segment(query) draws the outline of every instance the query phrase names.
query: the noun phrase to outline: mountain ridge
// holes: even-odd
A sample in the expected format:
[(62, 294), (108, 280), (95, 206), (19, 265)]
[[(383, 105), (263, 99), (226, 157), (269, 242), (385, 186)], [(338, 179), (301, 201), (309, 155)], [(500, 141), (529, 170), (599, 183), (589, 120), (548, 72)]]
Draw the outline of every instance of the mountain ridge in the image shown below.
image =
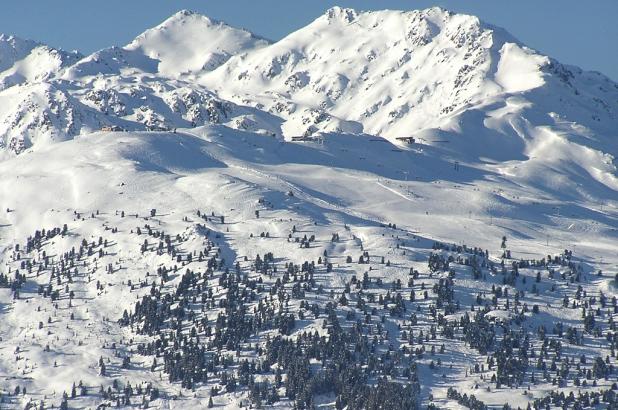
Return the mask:
[[(56, 130), (62, 140), (109, 125), (136, 130), (154, 128), (165, 129), (198, 125), (213, 121), (286, 139), (323, 132), (366, 133), (390, 139), (413, 137), (431, 140), (424, 135), (450, 130), (456, 132), (459, 114), (524, 93), (541, 94), (548, 78), (558, 77), (547, 94), (565, 94), (578, 81), (583, 88), (573, 92), (583, 94), (576, 102), (570, 95), (560, 96), (566, 111), (555, 113), (564, 120), (573, 115), (586, 127), (590, 121), (566, 106), (584, 105), (583, 112), (600, 110), (604, 120), (590, 123), (606, 133), (615, 126), (618, 109), (615, 96), (618, 86), (605, 77), (565, 66), (526, 47), (504, 30), (468, 15), (454, 13), (438, 7), (423, 10), (362, 12), (334, 6), (305, 27), (274, 43), (270, 43), (249, 32), (187, 10), (179, 11), (160, 24), (143, 32), (126, 46), (103, 49), (59, 69), (57, 74), (36, 81), (49, 81), (79, 102), (74, 109), (94, 121), (72, 131)], [(5, 157), (16, 154), (10, 147), (32, 147), (39, 131), (14, 132), (11, 127), (15, 113), (0, 111), (1, 143)], [(20, 130), (36, 129), (43, 112), (31, 112), (32, 124), (21, 124)], [(191, 90), (187, 95), (199, 96), (177, 102), (176, 96), (182, 89)], [(330, 48), (319, 46), (326, 41), (340, 48), (333, 60)], [(219, 113), (203, 114), (202, 104), (214, 106)], [(356, 38), (354, 42), (338, 43), (339, 36)]]
[(61, 49), (57, 49), (38, 42), (0, 33), (0, 91), (10, 87), (23, 84), (29, 82), (36, 82), (48, 80), (59, 72), (64, 68), (70, 66), (81, 58), (81, 54), (75, 51), (71, 52), (67, 52)]

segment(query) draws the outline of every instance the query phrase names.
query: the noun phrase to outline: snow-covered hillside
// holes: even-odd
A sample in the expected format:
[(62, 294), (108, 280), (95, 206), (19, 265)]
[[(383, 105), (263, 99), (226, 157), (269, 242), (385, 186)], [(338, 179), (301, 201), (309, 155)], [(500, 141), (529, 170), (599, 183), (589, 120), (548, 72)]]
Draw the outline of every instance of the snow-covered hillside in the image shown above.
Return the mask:
[(364, 12), (335, 7), (304, 28), (274, 43), (198, 14), (183, 10), (123, 47), (111, 47), (83, 57), (8, 36), (0, 41), (0, 112), (0, 409), (47, 408), (285, 408), (360, 409), (615, 408), (617, 404), (618, 226), (618, 85), (601, 75), (566, 66), (523, 45), (503, 30), (472, 17), (440, 10)]
[[(341, 345), (360, 348), (357, 358), (379, 358), (384, 363), (369, 371), (369, 386), (388, 369), (390, 384), (353, 394), (342, 388), (319, 387), (319, 370), (306, 393), (310, 402), (327, 409), (344, 400), (350, 409), (361, 406), (350, 401), (377, 396), (395, 406), (453, 406), (464, 392), (489, 405), (525, 406), (558, 390), (568, 393), (585, 379), (590, 387), (578, 387), (586, 393), (610, 389), (616, 371), (597, 368), (596, 356), (615, 366), (616, 262), (616, 196), (601, 205), (523, 185), (508, 175), (464, 168), (458, 170), (428, 150), (406, 150), (366, 135), (330, 134), (322, 142), (288, 143), (220, 126), (173, 132), (97, 133), (24, 154), (0, 164), (0, 233), (5, 281), (0, 307), (0, 389), (4, 405), (21, 409), (28, 403), (61, 404), (64, 390), (70, 409), (109, 403), (128, 408), (148, 402), (153, 408), (192, 408), (212, 405), (236, 409), (251, 402), (286, 408), (299, 403), (291, 380), (306, 380), (277, 359), (269, 340), (280, 332), (294, 338), (308, 332), (336, 338), (335, 325), (353, 333), (358, 319), (359, 340)], [(496, 364), (508, 343), (522, 343), (520, 331), (529, 337), (526, 363)], [(200, 373), (189, 374), (173, 354), (189, 355), (191, 346), (202, 346), (207, 379)], [(239, 314), (225, 300), (236, 303), (248, 312), (265, 312), (259, 322), (236, 323)], [(252, 375), (259, 389), (245, 380), (244, 360), (270, 363)], [(157, 326), (141, 309), (148, 296), (160, 301)], [(557, 380), (549, 366), (565, 359), (578, 361)], [(592, 326), (580, 318), (587, 306), (594, 315)], [(475, 327), (457, 323), (465, 316), (471, 316)], [(237, 285), (249, 293), (238, 300)], [(327, 368), (341, 359), (325, 357)], [(277, 384), (277, 373), (290, 382)], [(544, 356), (547, 370), (536, 362)], [(523, 376), (504, 372), (523, 370)]]

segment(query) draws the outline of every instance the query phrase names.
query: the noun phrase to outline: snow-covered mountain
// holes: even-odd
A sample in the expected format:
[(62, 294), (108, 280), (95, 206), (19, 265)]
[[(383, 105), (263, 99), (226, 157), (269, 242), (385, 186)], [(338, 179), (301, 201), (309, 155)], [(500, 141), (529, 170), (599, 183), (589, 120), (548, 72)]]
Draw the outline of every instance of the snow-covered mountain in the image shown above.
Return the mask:
[[(193, 84), (191, 75), (195, 72), (202, 73), (213, 69), (226, 62), (230, 56), (265, 46), (267, 41), (241, 30), (188, 11), (181, 11), (154, 28), (146, 31), (125, 47), (111, 47), (81, 58), (11, 37), (6, 41), (13, 48), (5, 52), (7, 64), (5, 92), (0, 92), (0, 157), (15, 155), (30, 147), (70, 139), (79, 134), (111, 126), (135, 130), (156, 129), (167, 129), (231, 121), (233, 104), (223, 101), (207, 89)], [(235, 123), (243, 125), (256, 122), (245, 116), (253, 117), (253, 111), (239, 109)], [(272, 135), (269, 114), (255, 113), (256, 118), (264, 118), (264, 131)], [(7, 89), (13, 85), (23, 85), (18, 89)], [(9, 55), (16, 61), (10, 67)], [(46, 49), (49, 62), (43, 60)]]
[[(566, 123), (575, 123), (582, 127), (566, 127), (573, 139), (587, 138), (583, 134), (596, 133), (609, 139), (618, 122), (618, 86), (605, 77), (563, 65), (522, 45), (505, 31), (482, 22), (474, 16), (455, 14), (439, 8), (407, 12), (391, 11), (363, 12), (335, 7), (302, 29), (272, 44), (249, 33), (185, 10), (142, 34), (126, 46), (101, 50), (66, 68), (54, 79), (40, 78), (78, 101), (70, 105), (77, 115), (92, 119), (71, 130), (61, 126), (42, 130), (44, 113), (53, 109), (44, 104), (20, 125), (19, 135), (12, 131), (21, 105), (5, 104), (2, 138), (6, 150), (32, 146), (40, 133), (64, 139), (111, 124), (130, 129), (189, 127), (218, 122), (288, 138), (327, 131), (370, 134), (394, 140), (415, 136), (420, 141), (451, 139), (457, 144), (470, 145), (463, 128), (474, 128), (474, 141), (483, 140), (476, 157), (490, 157), (500, 151), (495, 147), (511, 147), (511, 160), (523, 156), (522, 141), (533, 140), (534, 128), (546, 126), (565, 132)], [(511, 121), (506, 123), (496, 119), (496, 111)], [(72, 123), (68, 117), (56, 122)], [(32, 105), (30, 99), (20, 104)]]
[(286, 409), (308, 408), (307, 401), (325, 409), (346, 408), (390, 409), (459, 408), (473, 397), (474, 408), (555, 404), (557, 409), (573, 391), (571, 402), (599, 401), (599, 408), (613, 408), (616, 370), (616, 247), (617, 195), (600, 204), (593, 200), (571, 199), (570, 191), (545, 191), (524, 184), (507, 174), (463, 167), (458, 170), (436, 152), (397, 149), (396, 145), (365, 135), (327, 134), (322, 142), (288, 143), (219, 125), (167, 132), (100, 132), (44, 147), (0, 163), (0, 404), (8, 410), (43, 405), (90, 409), (99, 406), (163, 408), (245, 408), (250, 404)]
[(231, 101), (254, 100), (283, 119), (282, 131), (285, 136), (309, 135), (322, 131), (372, 134), (397, 142), (399, 138), (414, 137), (420, 145), (436, 145), (455, 162), (478, 163), (513, 161), (505, 172), (524, 177), (538, 172), (537, 161), (555, 163), (562, 175), (576, 169), (613, 190), (618, 188), (614, 160), (618, 146), (618, 85), (602, 75), (563, 65), (524, 46), (503, 30), (484, 23), (474, 16), (454, 14), (439, 8), (410, 12), (388, 11), (360, 13), (350, 9), (333, 8), (314, 22), (274, 44), (243, 56), (237, 56), (216, 70), (203, 76), (203, 83)]
[(122, 47), (111, 47), (83, 57), (8, 36), (0, 41), (0, 196), (0, 409), (67, 408), (278, 408), (363, 409), (612, 408), (617, 407), (618, 235), (618, 85), (600, 74), (562, 64), (525, 46), (506, 32), (470, 16), (440, 10), (362, 12), (335, 7), (305, 27), (274, 43), (195, 13), (182, 11)]
[(173, 77), (193, 73), (213, 70), (226, 62), (231, 56), (262, 47), (268, 44), (266, 40), (259, 38), (247, 31), (234, 28), (224, 23), (193, 12), (184, 10), (171, 17), (160, 25), (143, 33), (127, 46), (127, 50), (138, 51), (151, 58), (155, 59), (159, 62), (157, 72), (163, 75)]
[(79, 114), (70, 100), (70, 95), (64, 90), (54, 84), (53, 80), (63, 69), (76, 63), (82, 56), (76, 52), (67, 52), (32, 41), (0, 34), (0, 158), (20, 153), (31, 144), (31, 140), (48, 140), (55, 135), (72, 136), (78, 134), (81, 128), (81, 122), (74, 117)]
[(0, 34), (0, 90), (28, 82), (39, 82), (47, 80), (57, 74), (60, 70), (73, 64), (82, 57), (78, 52), (67, 52), (57, 49), (29, 40), (25, 40), (12, 36)]
[(67, 70), (63, 78), (82, 81), (86, 78), (112, 74), (131, 76), (137, 73), (145, 73), (166, 78), (178, 78), (192, 73), (209, 71), (225, 63), (231, 56), (262, 47), (269, 43), (265, 40), (257, 37), (248, 31), (234, 28), (222, 22), (217, 21), (190, 11), (182, 10), (157, 26), (144, 32), (123, 48), (113, 47), (99, 51), (85, 58)]
[[(109, 125), (138, 130), (197, 126), (215, 122), (286, 138), (325, 132), (365, 133), (390, 139), (414, 137), (419, 143), (448, 140), (456, 152), (476, 141), (474, 157), (494, 160), (521, 159), (539, 143), (534, 136), (549, 130), (577, 143), (587, 141), (584, 146), (613, 156), (615, 132), (618, 122), (618, 85), (600, 74), (569, 67), (524, 46), (505, 31), (482, 22), (474, 16), (455, 14), (439, 8), (407, 12), (392, 11), (360, 12), (350, 9), (332, 8), (314, 22), (272, 45), (248, 32), (188, 11), (179, 12), (158, 26), (143, 33), (125, 47), (114, 47), (97, 52), (65, 68), (51, 80), (48, 75), (38, 79), (50, 85), (16, 92), (27, 99), (14, 103), (13, 90), (0, 94), (3, 150), (13, 154), (36, 144), (36, 140), (62, 140)], [(59, 101), (47, 98), (49, 86), (58, 91)], [(70, 107), (53, 114), (58, 104)]]

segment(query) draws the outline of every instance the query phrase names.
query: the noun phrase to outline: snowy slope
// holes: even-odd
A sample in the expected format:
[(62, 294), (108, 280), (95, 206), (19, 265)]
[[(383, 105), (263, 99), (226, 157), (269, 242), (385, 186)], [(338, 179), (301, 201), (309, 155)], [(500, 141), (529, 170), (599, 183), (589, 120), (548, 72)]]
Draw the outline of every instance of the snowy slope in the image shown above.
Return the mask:
[(367, 12), (335, 7), (304, 28), (272, 44), (247, 32), (190, 12), (180, 12), (125, 46), (105, 49), (75, 61), (35, 43), (0, 36), (0, 72), (19, 80), (0, 90), (0, 409), (106, 406), (176, 409), (253, 407), (342, 409), (493, 408), (612, 408), (616, 406), (618, 230), (618, 85), (600, 74), (566, 66), (523, 45), (505, 31), (468, 16), (439, 9)]
[[(127, 394), (102, 395), (99, 386), (128, 386), (159, 389), (159, 396), (130, 393), (133, 406), (148, 400), (153, 408), (204, 408), (212, 396), (215, 405), (233, 410), (250, 399), (246, 387), (213, 396), (211, 388), (226, 384), (216, 375), (188, 390), (182, 381), (172, 379), (163, 357), (137, 353), (140, 345), (158, 338), (138, 332), (139, 325), (123, 326), (120, 320), (161, 278), (157, 268), (181, 266), (159, 290), (174, 295), (185, 270), (205, 271), (207, 264), (195, 256), (207, 246), (230, 268), (238, 261), (243, 272), (271, 287), (282, 273), (258, 274), (251, 267), (256, 256), (273, 252), (280, 273), (286, 264), (315, 261), (327, 252), (334, 271), (317, 264), (314, 288), (306, 288), (306, 301), (323, 307), (339, 299), (352, 277), (361, 278), (366, 271), (374, 278), (365, 292), (388, 297), (397, 278), (404, 283), (401, 293), (415, 292), (418, 301), (405, 303), (409, 312), (402, 316), (388, 314), (388, 306), (372, 302), (374, 322), (384, 315), (385, 336), (369, 326), (370, 334), (381, 338), (375, 354), (384, 354), (390, 347), (407, 345), (402, 330), (427, 333), (434, 322), (429, 315), (437, 294), (423, 292), (449, 276), (448, 272), (426, 270), (434, 240), (489, 249), (490, 261), (500, 270), (501, 236), (507, 236), (510, 263), (573, 251), (572, 265), (550, 264), (544, 267), (521, 268), (515, 286), (504, 284), (505, 276), (484, 266), (485, 279), (475, 279), (463, 261), (473, 249), (444, 251), (454, 258), (449, 268), (455, 273), (455, 295), (464, 310), (445, 315), (449, 321), (458, 318), (482, 294), (488, 304), (495, 286), (524, 291), (516, 303), (539, 306), (539, 314), (511, 312), (504, 297), (486, 315), (516, 328), (533, 335), (541, 324), (551, 329), (559, 321), (582, 330), (577, 284), (590, 296), (615, 297), (617, 196), (606, 198), (605, 209), (555, 192), (539, 192), (499, 173), (485, 175), (478, 170), (454, 171), (430, 151), (398, 151), (395, 145), (367, 136), (332, 134), (323, 143), (290, 144), (220, 125), (176, 132), (96, 133), (27, 153), (0, 164), (0, 235), (3, 272), (30, 271), (16, 301), (5, 288), (0, 299), (0, 386), (7, 408), (23, 408), (28, 402), (58, 405), (74, 384), (83, 384), (85, 391), (68, 400), (71, 407), (93, 407)], [(513, 395), (510, 389), (490, 381), (496, 366), (472, 373), (475, 364), (486, 364), (486, 356), (458, 337), (440, 336), (424, 345), (437, 351), (415, 358), (421, 388), (420, 399), (425, 405), (432, 401), (441, 407), (456, 408), (456, 401), (447, 395), (447, 386), (471, 394), (494, 407), (506, 403), (523, 407), (557, 389), (531, 366), (525, 379), (538, 378), (528, 393)], [(564, 342), (565, 357), (605, 357), (612, 350), (604, 336), (582, 333), (586, 341), (582, 346)], [(68, 233), (51, 235), (40, 248), (28, 251), (23, 242), (41, 228), (61, 230), (66, 223)], [(84, 254), (71, 263), (70, 279), (65, 274), (50, 281), (50, 268), (63, 269), (59, 260), (73, 249)], [(294, 335), (321, 330), (327, 314), (296, 321)], [(274, 330), (266, 330), (243, 345), (239, 360), (252, 358), (256, 342), (266, 349), (265, 339)], [(156, 251), (158, 239), (149, 230), (167, 232), (180, 256)], [(204, 282), (218, 300), (227, 297), (220, 278), (224, 271), (215, 270), (213, 278)], [(342, 325), (351, 326), (356, 303), (337, 307)], [(50, 284), (61, 293), (55, 301), (36, 293), (38, 286)], [(281, 387), (276, 407), (292, 408), (292, 402)], [(291, 298), (287, 311), (299, 315), (301, 296)], [(315, 397), (324, 408), (334, 408), (335, 396)], [(567, 394), (574, 389), (575, 371), (559, 389)], [(213, 326), (221, 309), (209, 306), (205, 315)], [(308, 249), (298, 243), (303, 236), (315, 236)], [(596, 318), (604, 330), (613, 312)], [(544, 343), (532, 335), (531, 344), (538, 353)], [(18, 386), (27, 388), (27, 394), (7, 395)], [(561, 308), (565, 296), (574, 301), (574, 308)], [(367, 265), (356, 262), (365, 251), (371, 258)], [(199, 315), (205, 309), (199, 304), (186, 307)], [(237, 372), (238, 366), (217, 367), (218, 371)], [(598, 388), (607, 388), (612, 381), (597, 379)], [(421, 273), (410, 285), (411, 267)], [(260, 380), (268, 380), (274, 373), (260, 372)], [(353, 301), (361, 297), (353, 290), (346, 297)], [(535, 282), (536, 271), (543, 271), (541, 283)], [(416, 312), (418, 322), (409, 321), (410, 312)], [(131, 357), (127, 368), (122, 363), (123, 357)], [(212, 340), (199, 330), (200, 340)], [(105, 374), (101, 374), (100, 359), (105, 363)]]
[(143, 33), (127, 46), (127, 50), (138, 50), (147, 56), (159, 61), (158, 72), (165, 76), (176, 77), (183, 74), (212, 70), (223, 64), (232, 56), (267, 45), (267, 41), (258, 38), (250, 32), (234, 28), (223, 23), (184, 9), (156, 27)]

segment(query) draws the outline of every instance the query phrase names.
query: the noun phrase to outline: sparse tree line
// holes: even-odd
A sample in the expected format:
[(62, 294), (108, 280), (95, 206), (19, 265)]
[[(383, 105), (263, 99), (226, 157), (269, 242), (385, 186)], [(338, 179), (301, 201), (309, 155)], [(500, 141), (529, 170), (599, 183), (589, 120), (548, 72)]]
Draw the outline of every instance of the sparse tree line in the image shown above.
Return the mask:
[[(164, 232), (147, 223), (131, 230), (142, 254), (168, 255), (169, 264), (159, 266), (140, 283), (122, 282), (132, 290), (149, 289), (117, 322), (138, 335), (148, 336), (150, 342), (128, 343), (123, 350), (112, 348), (124, 370), (132, 369), (132, 353), (153, 357), (149, 370), (164, 373), (169, 381), (188, 391), (209, 385), (212, 406), (220, 393), (246, 391), (253, 405), (259, 407), (286, 401), (296, 408), (313, 408), (317, 395), (334, 395), (336, 408), (390, 408), (417, 409), (421, 403), (418, 369), (429, 355), (429, 369), (438, 377), (446, 377), (448, 352), (443, 341), (462, 341), (486, 358), (486, 364), (471, 367), (469, 372), (497, 389), (549, 382), (556, 386), (596, 387), (599, 380), (616, 378), (615, 364), (618, 335), (613, 315), (618, 312), (616, 297), (587, 293), (581, 283), (584, 272), (570, 251), (536, 260), (514, 260), (503, 236), (499, 262), (491, 261), (488, 249), (436, 242), (427, 261), (427, 273), (409, 267), (408, 280), (386, 280), (391, 261), (364, 249), (357, 260), (347, 255), (346, 264), (368, 265), (361, 279), (351, 275), (340, 290), (317, 278), (333, 271), (332, 258), (325, 249), (317, 261), (288, 261), (270, 252), (228, 263), (216, 242), (221, 236), (207, 227), (206, 223), (225, 223), (225, 216), (198, 212), (195, 230), (205, 239), (203, 248), (191, 251), (183, 248), (186, 236)], [(62, 228), (39, 229), (22, 246), (15, 245), (11, 256), (16, 268), (0, 275), (0, 287), (11, 288), (16, 299), (26, 281), (48, 274), (47, 284), (38, 286), (39, 295), (56, 303), (65, 300), (70, 308), (75, 297), (74, 280), (89, 281), (98, 266), (113, 276), (121, 262), (109, 262), (112, 239), (82, 240), (79, 247), (52, 257), (44, 248), (56, 236), (74, 235), (65, 224)], [(528, 297), (563, 286), (572, 292), (565, 292), (560, 303), (563, 308), (581, 310), (581, 323), (574, 326), (556, 322), (551, 330), (539, 325), (533, 333), (520, 326), (542, 310), (542, 306), (522, 302)], [(111, 387), (97, 389), (79, 383), (61, 401), (60, 408), (68, 408), (72, 398), (99, 393), (102, 400), (125, 407), (137, 400), (144, 404), (165, 394), (152, 386), (119, 386), (116, 380)], [(567, 396), (556, 394), (530, 403), (536, 409), (552, 404), (577, 407), (598, 403), (615, 404), (615, 383), (610, 389)], [(458, 284), (461, 274), (491, 285), (491, 292), (478, 292), (471, 305), (462, 306)], [(612, 355), (590, 358), (569, 355), (563, 345), (582, 346), (587, 338), (604, 342)], [(474, 410), (487, 407), (475, 397), (450, 389), (446, 397)], [(287, 239), (302, 247), (319, 246), (314, 234), (299, 236), (295, 226)], [(101, 376), (109, 375), (109, 360), (100, 359), (98, 365)], [(509, 319), (496, 320), (489, 313), (500, 310), (512, 313)], [(306, 323), (318, 323), (320, 330), (306, 331)], [(342, 240), (336, 232), (326, 243)], [(97, 280), (96, 289), (102, 293), (105, 286)], [(535, 276), (522, 273), (537, 269)], [(116, 214), (126, 219), (124, 210)], [(158, 215), (153, 208), (150, 219)], [(113, 235), (119, 228), (109, 228)]]

